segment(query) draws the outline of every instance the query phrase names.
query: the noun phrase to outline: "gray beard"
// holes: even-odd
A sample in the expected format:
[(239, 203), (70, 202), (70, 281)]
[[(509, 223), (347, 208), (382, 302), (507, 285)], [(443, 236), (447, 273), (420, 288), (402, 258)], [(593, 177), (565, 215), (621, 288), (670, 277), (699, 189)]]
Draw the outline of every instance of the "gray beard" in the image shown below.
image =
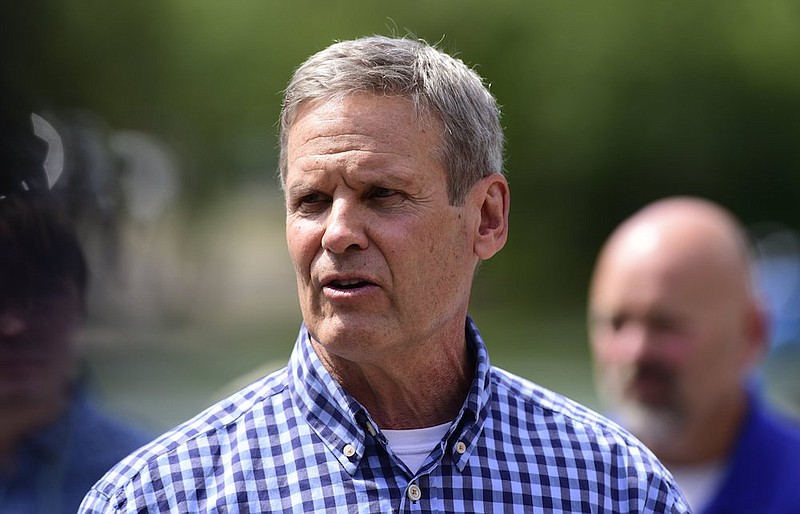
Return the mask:
[(685, 429), (686, 422), (684, 414), (674, 407), (658, 406), (651, 406), (630, 402), (620, 404), (615, 412), (620, 424), (649, 447), (658, 456), (664, 453), (669, 453), (671, 448), (675, 447), (680, 440)]

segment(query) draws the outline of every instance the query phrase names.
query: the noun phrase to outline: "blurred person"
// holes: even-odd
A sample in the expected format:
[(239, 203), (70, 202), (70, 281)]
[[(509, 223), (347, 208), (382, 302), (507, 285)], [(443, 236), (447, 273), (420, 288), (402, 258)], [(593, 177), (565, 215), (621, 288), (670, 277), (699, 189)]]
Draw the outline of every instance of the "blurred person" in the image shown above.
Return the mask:
[(150, 438), (100, 413), (89, 400), (80, 370), (76, 336), (85, 316), (88, 268), (76, 235), (48, 190), (48, 180), (42, 167), (47, 146), (29, 130), (10, 119), (1, 119), (0, 136), (0, 513), (41, 514), (75, 513), (84, 495), (109, 467)]
[(490, 258), (506, 244), (510, 191), (501, 169), (503, 138), (497, 104), (479, 76), (462, 62), (420, 41), (376, 36), (337, 43), (309, 58), (295, 73), (285, 93), (281, 123), (280, 181), (285, 195), (287, 243), (296, 274), (303, 324), (288, 366), (253, 383), (127, 458), (96, 484), (83, 503), (81, 513), (144, 512), (518, 512), (539, 509), (562, 512), (688, 512), (667, 471), (641, 443), (600, 416), (556, 394), (491, 366), (483, 340), (467, 312), (473, 278), (479, 262)]
[(599, 254), (589, 293), (589, 330), (599, 393), (619, 421), (650, 448), (671, 471), (696, 513), (800, 513), (800, 427), (768, 411), (750, 376), (766, 349), (766, 322), (753, 283), (751, 254), (744, 229), (726, 209), (703, 198), (671, 197), (650, 204), (619, 225)]

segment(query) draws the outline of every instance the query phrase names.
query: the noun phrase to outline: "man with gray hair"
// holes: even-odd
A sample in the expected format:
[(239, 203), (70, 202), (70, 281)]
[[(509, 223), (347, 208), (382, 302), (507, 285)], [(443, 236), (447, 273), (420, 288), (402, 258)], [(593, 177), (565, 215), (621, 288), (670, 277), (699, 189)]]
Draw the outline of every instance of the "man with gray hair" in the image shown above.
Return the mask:
[(127, 458), (96, 484), (83, 503), (82, 513), (141, 512), (532, 512), (689, 512), (671, 477), (650, 452), (626, 432), (591, 411), (541, 387), (490, 365), (485, 344), (467, 311), (475, 268), (502, 248), (508, 233), (509, 189), (502, 171), (503, 138), (497, 104), (479, 76), (460, 61), (418, 40), (370, 37), (335, 44), (308, 59), (295, 73), (285, 93), (281, 123), (280, 178), (286, 201), (286, 238), (296, 274), (303, 324), (287, 367), (252, 384)]

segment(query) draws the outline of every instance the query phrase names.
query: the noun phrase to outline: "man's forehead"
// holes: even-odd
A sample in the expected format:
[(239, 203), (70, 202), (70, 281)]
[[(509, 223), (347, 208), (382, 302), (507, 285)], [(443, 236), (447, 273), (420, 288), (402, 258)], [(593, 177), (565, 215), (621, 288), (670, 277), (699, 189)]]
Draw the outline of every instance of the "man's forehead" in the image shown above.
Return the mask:
[(412, 98), (400, 95), (379, 95), (371, 93), (354, 92), (348, 94), (319, 98), (307, 101), (299, 106), (288, 128), (288, 133), (291, 137), (293, 130), (301, 119), (311, 114), (318, 118), (334, 118), (347, 115), (350, 122), (356, 125), (365, 124), (368, 119), (368, 115), (383, 112), (391, 113), (391, 116), (377, 117), (387, 126), (416, 126), (422, 131), (427, 131), (433, 129), (440, 129), (440, 118), (428, 110), (420, 108)]
[[(407, 100), (399, 97), (378, 97), (367, 95), (359, 95), (308, 106), (297, 118), (289, 131), (287, 159), (287, 174), (316, 174), (335, 168), (342, 170), (353, 168), (387, 174), (415, 174), (414, 169), (420, 166), (421, 160), (430, 159), (438, 160), (439, 139), (440, 131), (428, 124), (420, 123)], [(287, 187), (291, 180), (287, 175)]]
[(656, 251), (663, 238), (663, 232), (660, 232), (657, 227), (651, 224), (638, 224), (630, 227), (625, 233), (623, 233), (613, 245), (612, 251), (618, 255), (628, 259), (639, 259), (644, 258)]

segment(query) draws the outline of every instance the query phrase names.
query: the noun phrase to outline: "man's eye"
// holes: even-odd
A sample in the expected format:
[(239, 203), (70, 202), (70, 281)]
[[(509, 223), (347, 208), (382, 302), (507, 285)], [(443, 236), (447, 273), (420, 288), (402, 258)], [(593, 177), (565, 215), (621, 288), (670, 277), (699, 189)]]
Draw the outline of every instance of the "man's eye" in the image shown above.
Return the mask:
[(650, 320), (650, 327), (655, 331), (661, 333), (674, 333), (678, 332), (682, 329), (678, 320), (666, 317), (655, 317)]
[(313, 193), (302, 196), (297, 203), (302, 204), (311, 204), (318, 203), (323, 201), (323, 196), (318, 193)]
[(620, 331), (624, 327), (628, 320), (625, 316), (621, 315), (614, 315), (607, 320), (607, 325), (612, 331), (616, 332)]
[(371, 196), (374, 198), (390, 198), (398, 194), (398, 190), (379, 187), (377, 187), (371, 190)]
[(328, 196), (318, 193), (309, 193), (296, 198), (293, 204), (294, 211), (307, 212), (311, 212), (321, 209), (328, 201)]
[(380, 200), (381, 199), (398, 199), (398, 200), (403, 198), (403, 194), (396, 189), (391, 189), (384, 187), (376, 187), (371, 189), (369, 193), (370, 197)]

